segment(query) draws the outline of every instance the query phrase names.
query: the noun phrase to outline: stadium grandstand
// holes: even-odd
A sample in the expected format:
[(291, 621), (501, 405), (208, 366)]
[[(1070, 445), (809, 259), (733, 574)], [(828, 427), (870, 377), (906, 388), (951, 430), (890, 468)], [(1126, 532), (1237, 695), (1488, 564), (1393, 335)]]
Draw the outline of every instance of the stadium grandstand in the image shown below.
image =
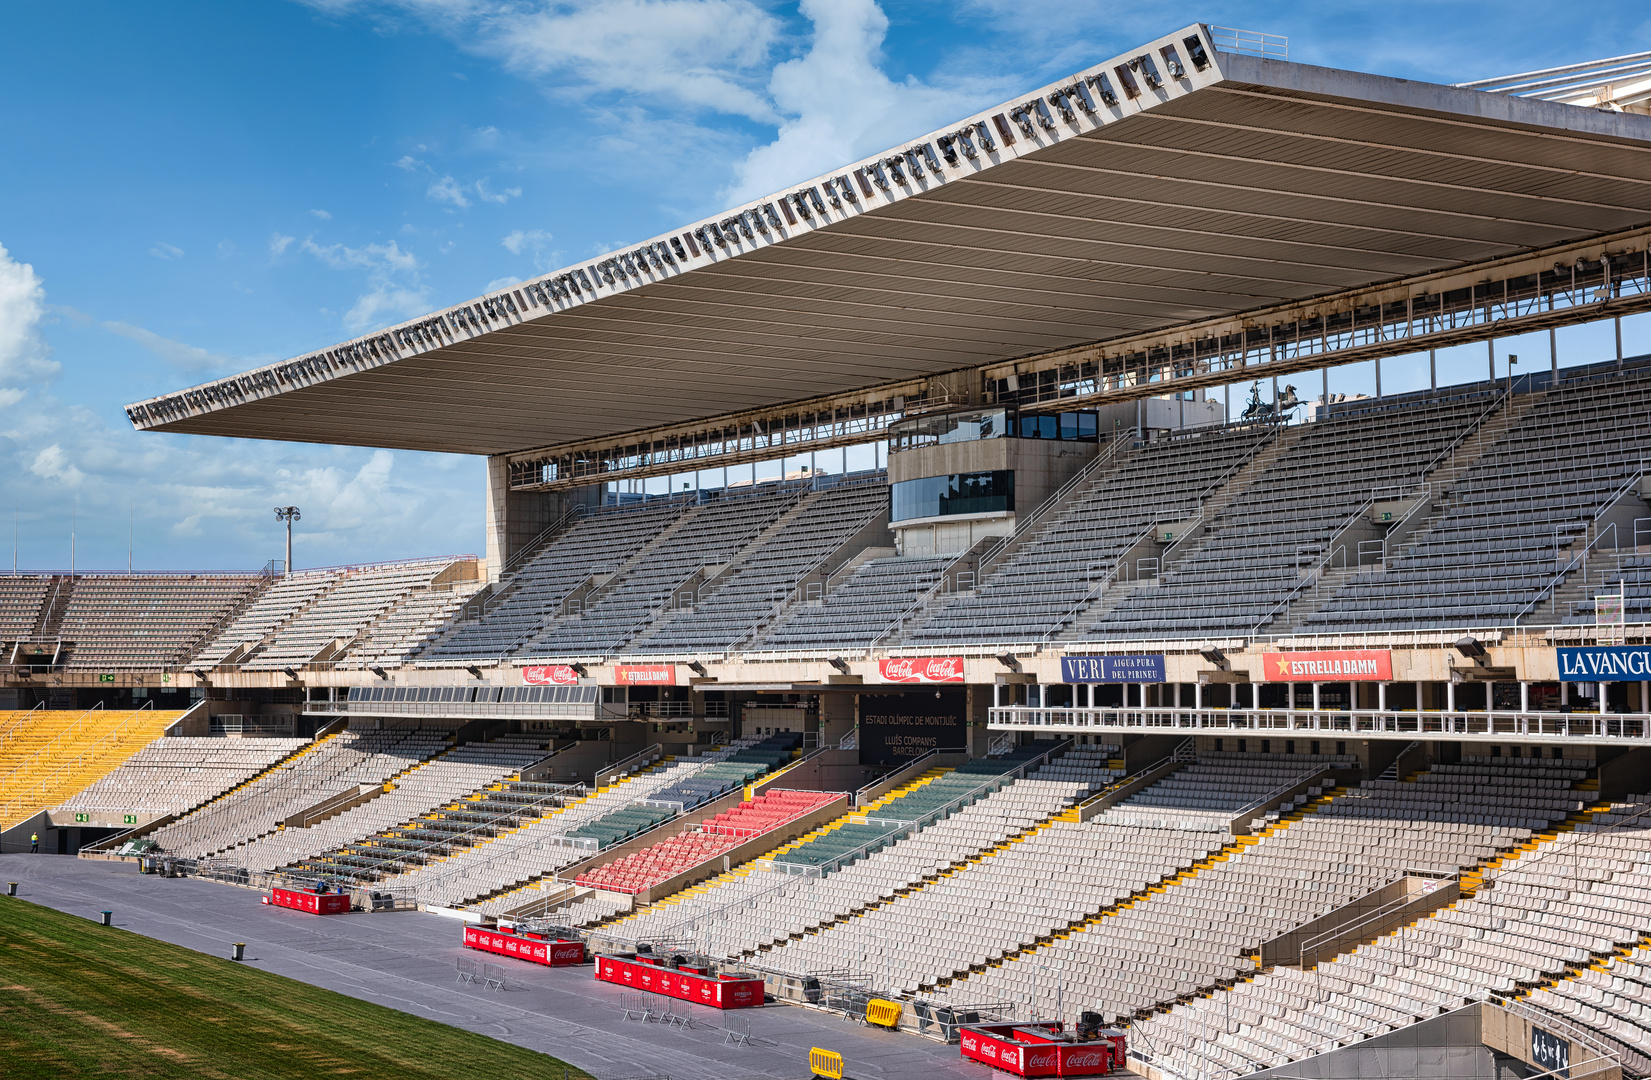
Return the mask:
[[(1131, 1069), (1154, 1080), (1365, 1075), (1336, 1055), (1396, 1046), (1458, 1076), (1651, 1074), (1651, 361), (1622, 343), (1651, 317), (1651, 53), (1454, 87), (1293, 63), (1282, 40), (1193, 24), (904, 144), (666, 234), (330, 348), (128, 407), (137, 429), (486, 455), (486, 555), (239, 575), (16, 575), (0, 577), (0, 624), (8, 653), (0, 760), (6, 851), (40, 830), (49, 851), (150, 860), (233, 887), (337, 888), (366, 911), (417, 906), (475, 922), (576, 936), (608, 956), (669, 955), (762, 979), (773, 1000), (865, 1019), (874, 999), (910, 1034), (956, 1041), (1060, 1021), (1063, 1041), (1121, 1029)], [(1588, 324), (1616, 349), (1562, 356), (1559, 330)], [(1356, 364), (1374, 375), (1374, 395), (1331, 395), (1331, 372)], [(1427, 387), (1381, 392), (1401, 357), (1428, 370)]]

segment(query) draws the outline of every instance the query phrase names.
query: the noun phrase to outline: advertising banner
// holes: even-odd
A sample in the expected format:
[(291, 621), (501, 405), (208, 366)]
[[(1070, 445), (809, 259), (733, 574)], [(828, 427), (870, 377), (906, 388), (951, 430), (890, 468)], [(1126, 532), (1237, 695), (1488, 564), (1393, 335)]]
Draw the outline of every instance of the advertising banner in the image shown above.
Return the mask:
[(1392, 680), (1391, 652), (1384, 650), (1349, 650), (1343, 651), (1268, 653), (1264, 655), (1265, 682), (1336, 682), (1359, 681), (1386, 682)]
[(578, 673), (571, 667), (564, 665), (547, 665), (543, 666), (529, 666), (522, 668), (523, 681), (528, 685), (576, 685), (578, 681)]
[(348, 894), (338, 893), (318, 894), (305, 891), (274, 888), (271, 892), (271, 902), (273, 906), (319, 914), (336, 914), (349, 913), (351, 906), (351, 898)]
[(585, 947), (581, 942), (552, 941), (516, 935), (484, 928), (467, 926), (464, 930), (464, 945), (494, 954), (510, 956), (550, 966), (578, 965), (584, 961)]
[(1578, 682), (1651, 680), (1651, 646), (1634, 646), (1563, 647), (1556, 649), (1560, 681)]
[(645, 961), (606, 956), (597, 956), (594, 975), (597, 980), (640, 989), (721, 1009), (754, 1007), (762, 1005), (764, 1000), (764, 984), (761, 979), (720, 977), (659, 967)]
[(961, 683), (965, 682), (963, 658), (954, 657), (935, 658), (901, 658), (883, 659), (879, 661), (879, 674), (884, 681), (899, 683)]
[(677, 684), (676, 675), (676, 666), (672, 664), (640, 664), (636, 665), (617, 665), (614, 669), (616, 685), (631, 686), (673, 686)]
[(967, 735), (964, 720), (967, 694), (961, 688), (929, 692), (859, 694), (860, 762), (886, 764), (914, 758), (932, 750), (966, 746)]
[(1133, 655), (1129, 656), (1090, 656), (1062, 657), (1062, 682), (1092, 684), (1115, 683), (1165, 683), (1165, 657), (1161, 655)]

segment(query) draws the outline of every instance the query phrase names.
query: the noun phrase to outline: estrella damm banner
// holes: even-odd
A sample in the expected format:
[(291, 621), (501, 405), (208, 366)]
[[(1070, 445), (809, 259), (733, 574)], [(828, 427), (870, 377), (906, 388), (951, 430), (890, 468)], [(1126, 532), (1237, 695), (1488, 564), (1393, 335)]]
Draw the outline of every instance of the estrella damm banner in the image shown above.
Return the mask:
[(1392, 681), (1391, 653), (1386, 650), (1346, 650), (1338, 651), (1275, 653), (1264, 654), (1264, 681), (1327, 682), (1367, 681), (1382, 682)]

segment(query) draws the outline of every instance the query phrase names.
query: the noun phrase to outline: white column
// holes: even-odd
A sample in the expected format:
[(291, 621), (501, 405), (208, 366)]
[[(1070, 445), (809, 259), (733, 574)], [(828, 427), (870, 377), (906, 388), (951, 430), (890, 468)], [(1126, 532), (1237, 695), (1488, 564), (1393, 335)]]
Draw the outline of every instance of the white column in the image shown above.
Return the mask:
[(1287, 699), (1288, 707), (1292, 710), (1296, 709), (1297, 705), (1296, 696), (1296, 685), (1293, 681), (1286, 684), (1288, 697)]
[(485, 495), (486, 559), (487, 581), (496, 582), (509, 555), (507, 549), (509, 486), (509, 470), (507, 458), (503, 455), (492, 455), (487, 458), (487, 483)]
[(1455, 700), (1455, 683), (1452, 681), (1446, 681), (1447, 694), (1446, 699), (1446, 712), (1454, 712), (1456, 707)]
[(1377, 711), (1381, 712), (1385, 712), (1387, 708), (1386, 694), (1387, 684), (1383, 682), (1377, 684)]
[(1312, 708), (1314, 712), (1320, 711), (1320, 690), (1321, 684), (1318, 682), (1312, 682)]
[(1565, 681), (1559, 682), (1560, 694), (1560, 704), (1563, 706), (1569, 704), (1569, 682)]
[(1424, 691), (1424, 683), (1420, 681), (1416, 681), (1414, 685), (1415, 689), (1415, 698), (1416, 708), (1418, 712), (1422, 711), (1425, 698)]
[(1250, 705), (1251, 709), (1259, 709), (1259, 692), (1257, 683), (1251, 682), (1249, 685), (1251, 692), (1251, 701)]
[(1651, 712), (1651, 708), (1648, 708), (1648, 691), (1651, 691), (1651, 681), (1642, 680), (1640, 683), (1639, 711), (1642, 713)]
[(1520, 681), (1520, 711), (1523, 713), (1529, 712), (1529, 681)]
[(1203, 684), (1200, 682), (1194, 682), (1194, 709), (1198, 710), (1203, 708), (1203, 704), (1202, 700), (1203, 694)]

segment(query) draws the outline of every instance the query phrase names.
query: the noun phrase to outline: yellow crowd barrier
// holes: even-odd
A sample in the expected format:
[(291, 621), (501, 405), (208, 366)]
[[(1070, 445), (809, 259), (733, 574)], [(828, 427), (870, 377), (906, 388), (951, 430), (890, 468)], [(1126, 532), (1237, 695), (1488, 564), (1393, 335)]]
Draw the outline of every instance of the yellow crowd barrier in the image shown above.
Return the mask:
[(815, 1076), (835, 1080), (844, 1080), (844, 1062), (840, 1053), (824, 1050), (816, 1047), (810, 1049), (809, 1064), (812, 1072)]

